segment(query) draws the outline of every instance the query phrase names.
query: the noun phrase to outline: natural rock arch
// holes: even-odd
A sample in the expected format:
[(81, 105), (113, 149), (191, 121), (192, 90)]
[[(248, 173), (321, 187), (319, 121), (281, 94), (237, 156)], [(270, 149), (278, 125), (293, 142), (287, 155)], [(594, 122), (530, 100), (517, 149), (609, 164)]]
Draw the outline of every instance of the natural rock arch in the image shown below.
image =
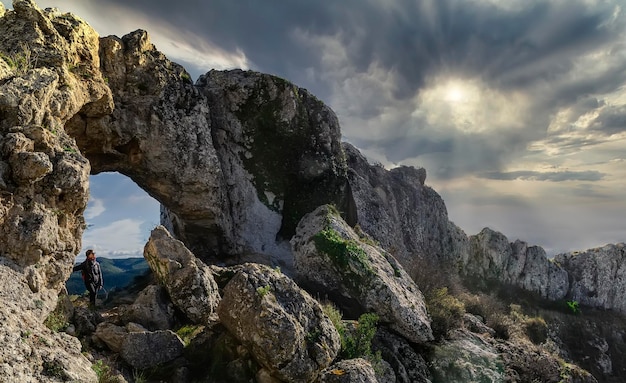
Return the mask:
[(115, 108), (109, 115), (93, 117), (91, 112), (102, 100), (87, 104), (65, 124), (65, 129), (91, 164), (91, 172), (116, 171), (129, 177), (162, 204), (161, 221), (198, 256), (209, 259), (245, 254), (262, 254), (288, 261), (288, 242), (300, 217), (323, 203), (333, 203), (341, 208), (347, 205), (346, 166), (340, 141), (339, 124), (333, 112), (308, 92), (276, 77), (252, 72), (209, 72), (192, 85), (188, 73), (155, 49), (145, 31), (136, 31), (122, 38), (106, 37), (100, 40), (100, 68), (112, 91)]

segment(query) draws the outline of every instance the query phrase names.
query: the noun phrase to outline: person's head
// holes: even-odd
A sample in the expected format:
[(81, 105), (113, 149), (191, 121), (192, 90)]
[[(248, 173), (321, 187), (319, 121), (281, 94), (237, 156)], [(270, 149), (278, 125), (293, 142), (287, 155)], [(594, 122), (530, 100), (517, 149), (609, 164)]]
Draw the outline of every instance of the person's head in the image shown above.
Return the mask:
[(88, 249), (86, 252), (86, 255), (87, 259), (91, 259), (92, 260), (96, 258), (96, 254), (92, 249)]

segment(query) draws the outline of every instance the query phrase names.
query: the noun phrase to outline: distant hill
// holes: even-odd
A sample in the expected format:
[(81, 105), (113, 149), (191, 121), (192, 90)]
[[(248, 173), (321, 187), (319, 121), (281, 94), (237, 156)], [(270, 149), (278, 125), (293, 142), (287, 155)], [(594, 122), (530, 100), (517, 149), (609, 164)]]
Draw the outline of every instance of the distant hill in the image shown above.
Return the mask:
[[(98, 262), (100, 263), (103, 274), (104, 284), (104, 288), (108, 291), (119, 290), (129, 285), (135, 278), (143, 275), (148, 272), (149, 267), (144, 258), (109, 259), (99, 257)], [(86, 291), (80, 272), (73, 272), (66, 284), (69, 295), (80, 295)]]

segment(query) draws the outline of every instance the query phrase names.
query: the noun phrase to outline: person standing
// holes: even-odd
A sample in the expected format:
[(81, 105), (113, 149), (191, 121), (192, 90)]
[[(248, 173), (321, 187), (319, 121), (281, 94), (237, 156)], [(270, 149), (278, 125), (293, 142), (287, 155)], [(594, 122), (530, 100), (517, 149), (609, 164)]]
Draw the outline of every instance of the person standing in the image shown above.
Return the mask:
[(99, 264), (96, 260), (96, 253), (91, 249), (86, 250), (86, 260), (73, 268), (73, 272), (80, 271), (82, 272), (82, 276), (85, 286), (89, 293), (90, 308), (95, 308), (96, 298), (97, 291), (103, 287), (103, 279), (101, 269)]

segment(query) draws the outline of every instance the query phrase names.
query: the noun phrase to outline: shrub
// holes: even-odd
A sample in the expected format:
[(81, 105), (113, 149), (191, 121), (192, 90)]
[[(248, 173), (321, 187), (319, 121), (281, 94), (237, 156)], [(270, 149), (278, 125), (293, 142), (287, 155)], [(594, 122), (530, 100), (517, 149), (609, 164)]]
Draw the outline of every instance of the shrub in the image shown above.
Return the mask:
[(425, 296), (426, 302), (427, 310), (431, 317), (431, 328), (435, 337), (440, 338), (445, 337), (449, 330), (461, 327), (462, 322), (465, 311), (464, 305), (460, 300), (449, 294), (447, 288), (443, 287), (434, 290)]
[(0, 59), (3, 59), (11, 69), (15, 71), (15, 75), (20, 76), (24, 75), (28, 71), (36, 66), (37, 58), (36, 56), (33, 56), (31, 47), (24, 43), (19, 44), (20, 51), (12, 54), (7, 54), (0, 52)]
[(580, 313), (579, 302), (575, 300), (569, 300), (571, 301), (567, 301), (566, 303), (570, 310), (573, 314), (577, 314)]
[(548, 336), (548, 327), (546, 322), (543, 318), (539, 317), (532, 317), (534, 318), (529, 318), (525, 321), (524, 326), (526, 333), (528, 337), (533, 343), (538, 344), (542, 343), (546, 341)]
[(203, 327), (198, 325), (183, 325), (183, 326), (179, 328), (176, 332), (176, 333), (181, 339), (185, 345), (186, 347), (190, 343), (192, 339), (202, 331)]
[(94, 371), (95, 371), (98, 378), (98, 383), (120, 383), (119, 378), (113, 374), (110, 367), (101, 360), (99, 360), (91, 366)]
[(495, 313), (497, 314), (489, 315), (486, 319), (486, 325), (492, 328), (495, 332), (495, 337), (505, 340), (508, 340), (510, 337), (510, 330), (509, 332), (510, 322), (508, 316), (504, 314), (500, 313)]
[(346, 326), (342, 320), (341, 314), (334, 304), (325, 302), (322, 306), (324, 312), (329, 318), (340, 335), (341, 345), (339, 356), (342, 359), (364, 358), (370, 362), (376, 371), (381, 370), (381, 362), (382, 358), (380, 352), (375, 353), (371, 350), (372, 340), (377, 330), (377, 325), (379, 318), (375, 313), (370, 313), (362, 314), (353, 326)]

